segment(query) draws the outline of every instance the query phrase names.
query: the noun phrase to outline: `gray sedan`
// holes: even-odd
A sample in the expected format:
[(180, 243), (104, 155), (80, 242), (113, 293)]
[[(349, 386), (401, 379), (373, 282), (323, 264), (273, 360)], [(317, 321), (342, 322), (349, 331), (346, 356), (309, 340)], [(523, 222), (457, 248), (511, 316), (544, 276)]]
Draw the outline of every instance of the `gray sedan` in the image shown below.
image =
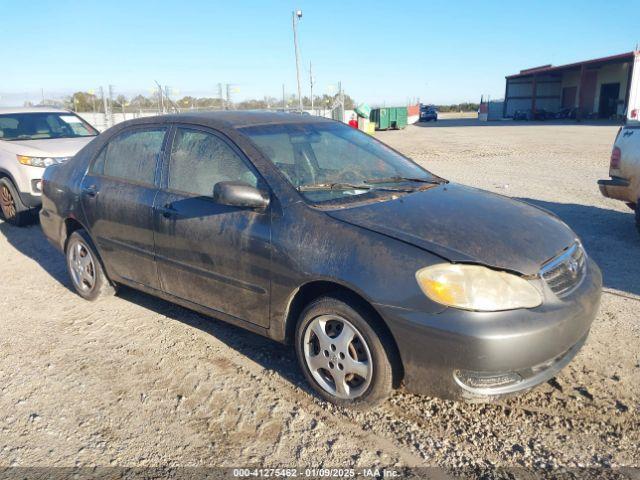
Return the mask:
[(601, 273), (573, 231), (558, 218), (527, 203), (445, 181), (368, 135), (337, 122), (310, 116), (249, 112), (219, 112), (143, 118), (121, 123), (97, 137), (66, 164), (49, 167), (44, 174), (41, 225), (47, 237), (65, 254), (70, 277), (78, 294), (90, 301), (113, 293), (121, 286), (130, 286), (295, 347), (302, 371), (319, 396), (340, 405), (361, 406), (377, 404), (403, 383), (410, 391), (453, 398), (488, 399), (525, 390), (551, 378), (575, 356), (586, 338), (600, 303)]

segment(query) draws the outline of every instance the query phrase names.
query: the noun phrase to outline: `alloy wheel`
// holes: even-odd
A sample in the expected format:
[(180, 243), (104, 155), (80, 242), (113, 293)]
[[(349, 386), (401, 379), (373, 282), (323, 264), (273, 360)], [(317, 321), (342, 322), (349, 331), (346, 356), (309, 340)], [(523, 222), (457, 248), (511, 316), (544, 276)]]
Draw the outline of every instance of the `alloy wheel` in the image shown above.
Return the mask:
[(96, 271), (93, 257), (88, 247), (81, 242), (75, 241), (69, 248), (67, 258), (72, 279), (76, 287), (83, 292), (88, 292), (92, 290), (96, 283)]
[(322, 388), (333, 396), (342, 399), (354, 399), (362, 395), (368, 389), (373, 377), (373, 364), (370, 350), (363, 336), (354, 325), (341, 316), (331, 314), (319, 316), (313, 319), (306, 328), (303, 340), (303, 351), (306, 364), (313, 377)]
[(5, 220), (10, 220), (16, 217), (16, 208), (15, 201), (9, 189), (6, 185), (2, 185), (0, 189), (0, 207), (4, 216)]

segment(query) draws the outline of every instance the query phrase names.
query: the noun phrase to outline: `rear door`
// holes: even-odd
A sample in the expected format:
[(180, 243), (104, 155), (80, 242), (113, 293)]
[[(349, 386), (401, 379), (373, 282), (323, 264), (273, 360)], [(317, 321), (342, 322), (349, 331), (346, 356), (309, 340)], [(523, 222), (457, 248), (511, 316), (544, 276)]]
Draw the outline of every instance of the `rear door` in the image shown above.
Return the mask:
[(263, 211), (217, 204), (212, 197), (214, 185), (220, 181), (241, 181), (264, 190), (268, 189), (255, 169), (238, 148), (222, 135), (215, 131), (188, 126), (176, 126), (172, 135), (172, 146), (165, 157), (162, 187), (156, 199), (156, 255), (161, 286), (165, 292), (205, 307), (263, 326), (268, 326), (271, 272), (271, 215), (270, 208)]
[(153, 205), (158, 191), (159, 159), (162, 155), (167, 126), (145, 126), (130, 128), (114, 136), (103, 148), (94, 160), (81, 185), (81, 200), (92, 238), (96, 242), (109, 273), (126, 280), (158, 289), (158, 277), (154, 254)]

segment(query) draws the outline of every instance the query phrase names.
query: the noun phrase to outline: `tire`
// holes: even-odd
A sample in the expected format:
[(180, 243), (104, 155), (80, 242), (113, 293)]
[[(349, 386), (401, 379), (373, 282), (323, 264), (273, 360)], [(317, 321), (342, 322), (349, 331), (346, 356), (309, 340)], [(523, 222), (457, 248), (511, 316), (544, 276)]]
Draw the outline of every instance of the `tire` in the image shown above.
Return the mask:
[[(367, 310), (357, 303), (339, 295), (329, 295), (317, 299), (309, 304), (301, 314), (296, 327), (295, 343), (296, 353), (301, 368), (308, 382), (321, 398), (337, 405), (354, 408), (367, 408), (379, 404), (389, 397), (393, 388), (395, 359), (391, 352), (395, 351), (388, 335), (373, 322), (367, 321)], [(349, 341), (347, 337), (342, 337), (346, 332), (353, 334), (353, 339)]]
[(22, 227), (34, 222), (34, 216), (30, 208), (24, 205), (15, 187), (9, 178), (4, 177), (0, 179), (0, 210), (5, 221), (15, 226)]
[(104, 272), (100, 258), (95, 249), (88, 235), (85, 230), (80, 229), (73, 232), (69, 237), (66, 243), (65, 250), (65, 254), (67, 269), (74, 288), (79, 295), (85, 299), (90, 301), (94, 301), (100, 298), (111, 296), (115, 294), (115, 289)]

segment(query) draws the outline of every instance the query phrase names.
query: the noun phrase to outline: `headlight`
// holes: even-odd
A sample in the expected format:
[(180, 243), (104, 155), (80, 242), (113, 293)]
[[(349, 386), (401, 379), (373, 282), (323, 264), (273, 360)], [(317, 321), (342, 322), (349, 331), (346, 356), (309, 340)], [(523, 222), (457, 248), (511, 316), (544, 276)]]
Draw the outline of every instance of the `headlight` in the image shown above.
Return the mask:
[(466, 310), (483, 311), (498, 311), (522, 308), (532, 308), (538, 306), (542, 303), (542, 296), (531, 283), (518, 276), (477, 265), (449, 264), (438, 264), (419, 270), (416, 274), (416, 278), (421, 289), (430, 299), (441, 304)]
[(31, 166), (44, 168), (55, 164), (60, 164), (66, 162), (71, 157), (34, 157), (21, 155), (17, 155), (17, 158), (20, 164)]

